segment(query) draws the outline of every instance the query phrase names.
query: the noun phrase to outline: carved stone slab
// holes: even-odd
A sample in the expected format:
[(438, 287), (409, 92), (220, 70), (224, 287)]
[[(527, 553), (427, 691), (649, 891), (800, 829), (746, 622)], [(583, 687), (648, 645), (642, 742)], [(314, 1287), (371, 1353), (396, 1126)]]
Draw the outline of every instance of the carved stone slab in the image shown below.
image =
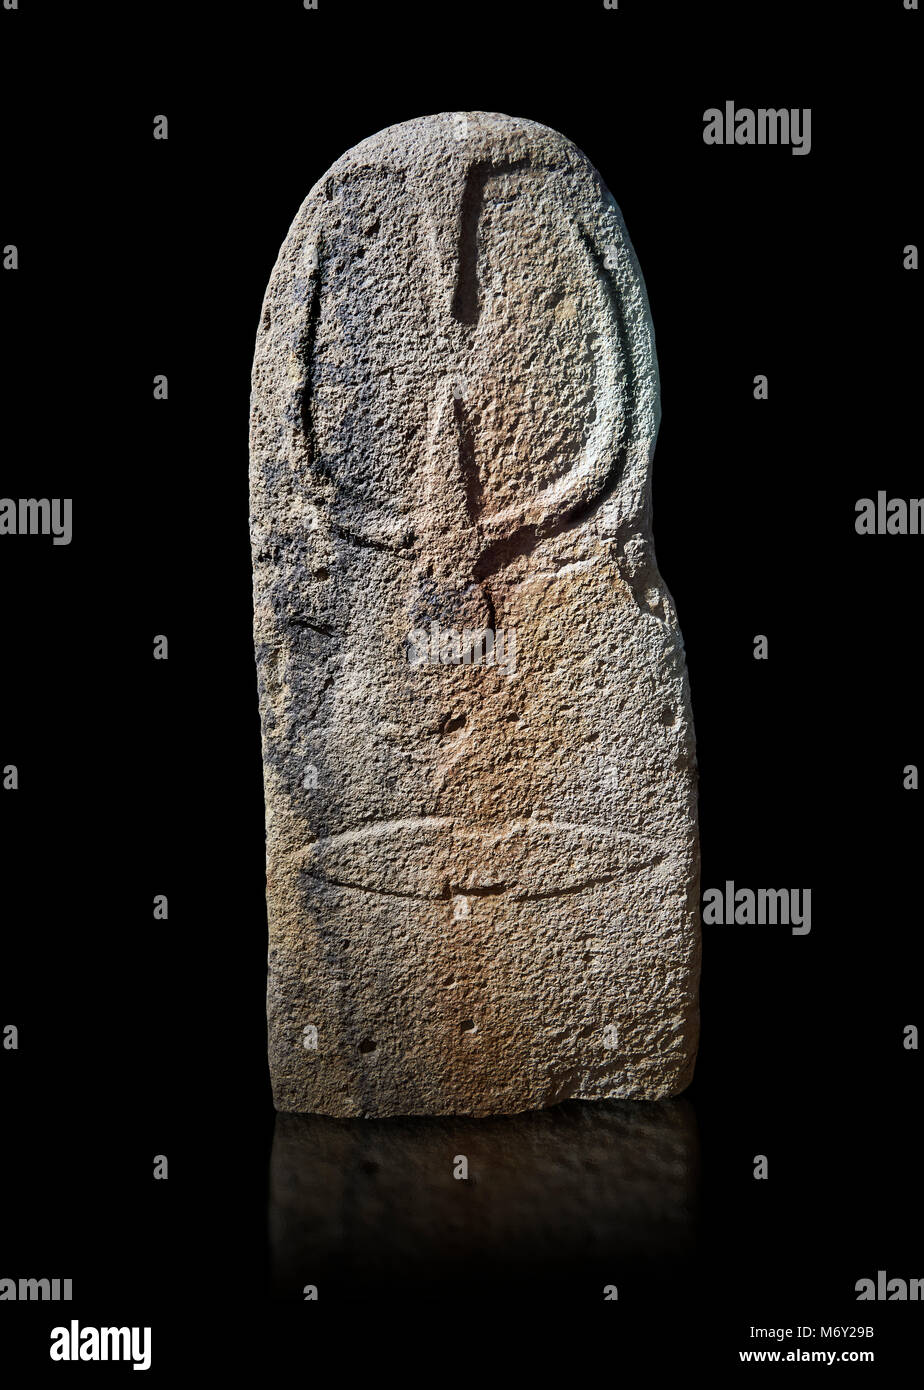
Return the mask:
[(308, 195), (282, 247), (264, 302), (252, 379), (251, 532), (266, 801), (270, 1066), (277, 1109), (343, 1115), (516, 1113), (573, 1098), (656, 1098), (680, 1093), (691, 1079), (698, 1029), (698, 873), (694, 739), (681, 632), (653, 556), (649, 468), (658, 424), (658, 374), (644, 285), (617, 206), (586, 158), (560, 134), (534, 123), (486, 113), (450, 113), (390, 127), (346, 153)]

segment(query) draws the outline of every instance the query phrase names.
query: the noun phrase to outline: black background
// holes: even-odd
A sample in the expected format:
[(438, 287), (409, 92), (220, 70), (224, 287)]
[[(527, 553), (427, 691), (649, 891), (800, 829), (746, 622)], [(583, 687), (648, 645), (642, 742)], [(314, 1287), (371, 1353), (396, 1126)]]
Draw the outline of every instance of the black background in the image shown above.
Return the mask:
[[(875, 1325), (876, 1370), (899, 1367), (921, 1328), (918, 1304), (855, 1302), (859, 1277), (924, 1277), (918, 1190), (919, 1054), (902, 1049), (903, 1027), (920, 1023), (920, 793), (902, 790), (902, 767), (921, 762), (919, 537), (857, 537), (856, 498), (923, 494), (917, 434), (919, 275), (902, 269), (902, 247), (918, 240), (920, 16), (894, 0), (867, 7), (674, 5), (346, 3), (125, 7), (22, 3), (2, 20), (3, 185), (0, 242), (19, 246), (20, 270), (2, 273), (3, 495), (74, 498), (73, 544), (13, 536), (0, 542), (4, 661), (0, 764), (17, 763), (21, 789), (0, 793), (3, 863), (0, 1023), (19, 1026), (20, 1051), (0, 1053), (3, 1113), (0, 1277), (73, 1277), (73, 1304), (2, 1304), (3, 1355), (35, 1378), (127, 1374), (127, 1366), (52, 1366), (47, 1333), (58, 1322), (152, 1325), (155, 1374), (166, 1379), (186, 1363), (221, 1370), (290, 1356), (310, 1375), (322, 1349), (337, 1350), (343, 1374), (474, 1375), (570, 1347), (574, 1376), (600, 1351), (614, 1376), (634, 1357), (659, 1366), (736, 1366), (751, 1325)], [(696, 1257), (642, 1272), (605, 1304), (605, 1270), (580, 1261), (459, 1281), (450, 1267), (370, 1288), (360, 1276), (329, 1281), (318, 1304), (271, 1301), (265, 1224), (273, 1115), (265, 1058), (262, 774), (251, 624), (247, 475), (249, 370), (263, 293), (280, 243), (305, 194), (343, 150), (387, 125), (439, 110), (481, 110), (527, 117), (561, 130), (591, 158), (620, 205), (647, 283), (658, 346), (663, 416), (654, 469), (656, 551), (685, 635), (699, 749), (703, 885), (811, 887), (814, 925), (806, 938), (768, 927), (705, 927), (701, 1049), (693, 1087), (701, 1166)], [(703, 110), (724, 105), (812, 107), (812, 153), (703, 145)], [(169, 1181), (152, 1180), (154, 1154), (169, 1156)], [(156, 893), (169, 895), (169, 921), (152, 921)], [(770, 1181), (753, 1181), (755, 1154), (769, 1156)], [(152, 660), (153, 637), (169, 636), (169, 661)], [(752, 659), (756, 633), (769, 636), (769, 661)], [(169, 116), (169, 141), (152, 140), (156, 114)], [(156, 374), (169, 376), (169, 401), (152, 400)], [(755, 374), (769, 376), (769, 401), (753, 400)], [(422, 1347), (438, 1331), (438, 1361)]]

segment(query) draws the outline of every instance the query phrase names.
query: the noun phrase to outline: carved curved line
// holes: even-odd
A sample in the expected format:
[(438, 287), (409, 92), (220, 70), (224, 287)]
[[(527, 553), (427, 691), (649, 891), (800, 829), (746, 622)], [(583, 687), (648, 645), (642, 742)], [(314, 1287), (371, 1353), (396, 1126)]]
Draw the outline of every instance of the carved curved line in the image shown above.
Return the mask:
[[(602, 287), (610, 315), (611, 332), (602, 334), (601, 370), (597, 393), (606, 394), (615, 387), (624, 406), (621, 416), (602, 409), (581, 461), (529, 501), (516, 503), (493, 515), (478, 514), (477, 529), (485, 542), (475, 562), (475, 575), (480, 581), (533, 550), (538, 541), (586, 521), (610, 497), (619, 483), (638, 410), (638, 378), (621, 298), (593, 236), (582, 223), (576, 228), (591, 268)], [(415, 556), (406, 554), (408, 530), (406, 520), (399, 518), (379, 523), (379, 536), (337, 528), (346, 542), (384, 550), (411, 561)], [(299, 351), (309, 369), (319, 298), (320, 262), (310, 277), (309, 315)], [(311, 460), (315, 455), (310, 413), (311, 371), (306, 372), (301, 409), (306, 445)], [(625, 366), (624, 380), (618, 370), (620, 360)]]
[(569, 896), (622, 879), (627, 872), (637, 873), (644, 869), (658, 866), (666, 856), (657, 855), (650, 861), (624, 869), (615, 874), (596, 876), (572, 885), (547, 890), (516, 892), (512, 891), (517, 885), (494, 885), (489, 889), (467, 889), (463, 887), (429, 895), (372, 887), (368, 885), (349, 883), (312, 871), (305, 871), (305, 876), (327, 886), (379, 896), (393, 897), (422, 902), (449, 902), (456, 894), (466, 897), (505, 896), (508, 892), (513, 902), (540, 901)]
[[(620, 388), (624, 409), (622, 416), (614, 419), (601, 412), (599, 432), (604, 437), (596, 447), (589, 441), (584, 460), (546, 489), (547, 494), (560, 493), (539, 519), (530, 514), (507, 534), (492, 537), (476, 559), (475, 572), (479, 579), (490, 576), (516, 559), (531, 552), (539, 540), (583, 523), (611, 496), (622, 477), (627, 451), (638, 414), (638, 377), (620, 295), (614, 291), (613, 277), (591, 235), (582, 224), (577, 230), (596, 275), (602, 284), (611, 316), (612, 333), (605, 335), (607, 358), (601, 391), (614, 385)], [(512, 517), (522, 517), (525, 510), (533, 514), (543, 501), (542, 491), (532, 503), (514, 505), (490, 518), (482, 518), (479, 529), (486, 533)], [(625, 367), (625, 380), (621, 383), (617, 368), (621, 357)], [(597, 482), (588, 492), (585, 485), (589, 477)]]
[(411, 817), (390, 821), (372, 822), (313, 841), (305, 850), (313, 850), (321, 846), (328, 848), (351, 844), (376, 835), (388, 834), (402, 830), (441, 828), (455, 825), (455, 819), (451, 817)]
[[(553, 821), (537, 821), (533, 819), (489, 822), (471, 825), (459, 822), (455, 817), (427, 816), (368, 823), (317, 839), (304, 847), (303, 853), (312, 853), (322, 849), (334, 849), (403, 831), (438, 830), (460, 826), (466, 835), (490, 835), (505, 831), (512, 835), (533, 831), (574, 833), (587, 836), (600, 836), (614, 840), (627, 840), (654, 847), (664, 843), (664, 836), (656, 839), (633, 832), (616, 830), (591, 824)], [(681, 842), (683, 837), (672, 837)]]

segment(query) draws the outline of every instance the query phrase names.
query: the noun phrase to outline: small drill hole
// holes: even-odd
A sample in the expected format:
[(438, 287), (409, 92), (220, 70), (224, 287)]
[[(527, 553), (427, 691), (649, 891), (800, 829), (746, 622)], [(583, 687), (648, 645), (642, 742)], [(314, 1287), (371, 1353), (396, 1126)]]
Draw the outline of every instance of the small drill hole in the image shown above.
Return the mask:
[(463, 1020), (460, 1026), (460, 1030), (463, 1032), (475, 1032), (475, 1024), (472, 1019)]
[(359, 1049), (360, 1053), (366, 1054), (376, 1050), (376, 1042), (367, 1038), (362, 1041), (359, 1045)]

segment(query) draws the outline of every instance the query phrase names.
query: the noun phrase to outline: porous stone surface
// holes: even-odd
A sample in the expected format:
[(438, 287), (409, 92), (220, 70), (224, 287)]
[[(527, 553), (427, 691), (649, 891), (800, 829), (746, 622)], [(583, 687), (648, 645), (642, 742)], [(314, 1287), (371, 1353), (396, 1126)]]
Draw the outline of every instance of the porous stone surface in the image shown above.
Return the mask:
[(655, 345), (643, 282), (617, 206), (587, 158), (559, 133), (528, 121), (487, 113), (446, 113), (388, 128), (347, 152), (309, 193), (283, 245), (266, 294), (254, 363), (251, 440), (251, 539), (266, 801), (270, 1068), (276, 1109), (346, 1116), (507, 1114), (550, 1106), (569, 1098), (659, 1098), (680, 1093), (691, 1079), (697, 1042), (699, 949), (695, 753), (682, 639), (672, 601), (657, 570), (651, 533), (650, 468), (659, 415)]

